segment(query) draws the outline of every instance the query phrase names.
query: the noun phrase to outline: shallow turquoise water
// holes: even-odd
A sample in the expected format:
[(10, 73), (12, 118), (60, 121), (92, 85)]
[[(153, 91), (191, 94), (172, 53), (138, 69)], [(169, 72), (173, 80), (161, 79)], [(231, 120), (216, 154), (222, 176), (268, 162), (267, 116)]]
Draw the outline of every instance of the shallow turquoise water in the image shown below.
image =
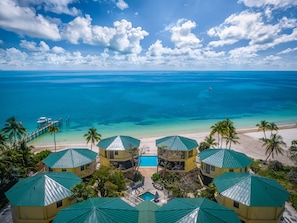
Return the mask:
[[(292, 123), (297, 123), (297, 72), (269, 71), (264, 72), (260, 71), (191, 72), (175, 71), (170, 72), (160, 71), (132, 71), (107, 72), (89, 71), (0, 71), (0, 103), (2, 107), (0, 113), (0, 124), (4, 125), (5, 119), (13, 115), (17, 117), (30, 132), (37, 127), (36, 120), (41, 116), (48, 116), (55, 120), (61, 118), (65, 121), (57, 136), (57, 141), (65, 142), (80, 141), (84, 140), (83, 135), (90, 127), (94, 127), (105, 137), (118, 134), (129, 135), (136, 137), (149, 136), (157, 136), (182, 132), (208, 131), (211, 125), (222, 119), (229, 118), (234, 122), (236, 127), (253, 127), (262, 119), (279, 124)], [(39, 138), (36, 142), (52, 142), (52, 136), (48, 135)], [(70, 125), (66, 127), (65, 120), (70, 119)]]

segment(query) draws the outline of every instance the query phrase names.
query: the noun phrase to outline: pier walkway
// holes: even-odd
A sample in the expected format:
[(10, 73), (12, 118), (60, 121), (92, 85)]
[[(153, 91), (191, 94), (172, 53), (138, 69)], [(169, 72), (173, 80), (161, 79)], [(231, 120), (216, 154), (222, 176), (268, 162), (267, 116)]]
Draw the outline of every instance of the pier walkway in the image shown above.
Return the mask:
[(28, 142), (34, 139), (47, 132), (48, 132), (48, 128), (51, 126), (60, 126), (62, 122), (62, 119), (58, 119), (60, 120), (52, 121), (51, 121), (44, 125), (40, 127), (34, 131), (24, 137), (25, 142)]

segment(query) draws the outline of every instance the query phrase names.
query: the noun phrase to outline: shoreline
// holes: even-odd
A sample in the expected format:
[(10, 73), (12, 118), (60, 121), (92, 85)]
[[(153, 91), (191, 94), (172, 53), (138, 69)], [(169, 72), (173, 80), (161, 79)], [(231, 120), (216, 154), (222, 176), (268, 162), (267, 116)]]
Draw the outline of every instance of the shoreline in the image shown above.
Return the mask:
[[(238, 134), (239, 138), (239, 144), (232, 144), (231, 149), (240, 152), (244, 153), (248, 156), (254, 159), (260, 159), (265, 160), (267, 156), (265, 154), (265, 150), (262, 146), (263, 142), (258, 139), (263, 137), (263, 131), (258, 131), (256, 127), (253, 128), (247, 128), (237, 129)], [(155, 144), (155, 140), (173, 134), (163, 134), (163, 136), (154, 136), (142, 137), (138, 138), (141, 142), (139, 147), (143, 155), (157, 155), (157, 148)], [(278, 125), (278, 132), (283, 138), (287, 145), (285, 150), (289, 148), (293, 139), (297, 140), (297, 126), (295, 122), (294, 124), (290, 124)], [(85, 141), (70, 142), (57, 142), (57, 151), (62, 150), (68, 148), (86, 148), (91, 149), (91, 145), (89, 142), (88, 146)], [(202, 132), (184, 133), (182, 132), (176, 135), (178, 135), (196, 140), (198, 144), (204, 140), (205, 136), (209, 135), (210, 131), (204, 131)], [(39, 152), (43, 150), (49, 150), (54, 151), (54, 144), (39, 144), (29, 143), (34, 146), (33, 152)], [(295, 164), (289, 159), (285, 151), (284, 155), (279, 154), (274, 156), (274, 160), (277, 160), (287, 165), (291, 165)], [(98, 153), (98, 148), (96, 145), (92, 145), (92, 150)], [(134, 135), (129, 135), (132, 137)]]

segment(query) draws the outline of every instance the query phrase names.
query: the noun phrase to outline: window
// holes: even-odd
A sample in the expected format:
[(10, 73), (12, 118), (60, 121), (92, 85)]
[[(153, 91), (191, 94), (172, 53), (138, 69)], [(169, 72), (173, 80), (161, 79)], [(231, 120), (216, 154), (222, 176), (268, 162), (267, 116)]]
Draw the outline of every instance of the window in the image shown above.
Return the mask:
[(234, 200), (233, 206), (237, 208), (239, 208), (239, 202), (235, 201)]
[(193, 150), (192, 150), (188, 152), (188, 157), (192, 157), (193, 155)]
[(234, 172), (234, 169), (229, 169), (229, 172)]
[(81, 171), (84, 171), (85, 167), (83, 164), (81, 167)]
[(66, 172), (66, 169), (64, 168), (62, 168), (62, 172)]
[(61, 200), (57, 202), (56, 203), (56, 207), (58, 208), (62, 206), (63, 204), (62, 205), (62, 200)]
[(211, 171), (215, 171), (215, 166), (211, 166)]
[(53, 170), (53, 169), (49, 167), (49, 172), (52, 172)]
[(115, 151), (115, 155), (118, 155), (118, 151)]

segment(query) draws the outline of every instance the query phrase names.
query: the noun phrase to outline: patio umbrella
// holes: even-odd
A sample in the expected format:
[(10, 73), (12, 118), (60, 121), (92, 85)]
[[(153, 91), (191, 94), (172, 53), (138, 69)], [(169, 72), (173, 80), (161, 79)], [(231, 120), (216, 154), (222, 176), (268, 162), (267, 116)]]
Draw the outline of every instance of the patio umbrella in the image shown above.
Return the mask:
[(156, 192), (154, 196), (154, 201), (157, 202), (159, 198), (159, 194), (156, 190)]

